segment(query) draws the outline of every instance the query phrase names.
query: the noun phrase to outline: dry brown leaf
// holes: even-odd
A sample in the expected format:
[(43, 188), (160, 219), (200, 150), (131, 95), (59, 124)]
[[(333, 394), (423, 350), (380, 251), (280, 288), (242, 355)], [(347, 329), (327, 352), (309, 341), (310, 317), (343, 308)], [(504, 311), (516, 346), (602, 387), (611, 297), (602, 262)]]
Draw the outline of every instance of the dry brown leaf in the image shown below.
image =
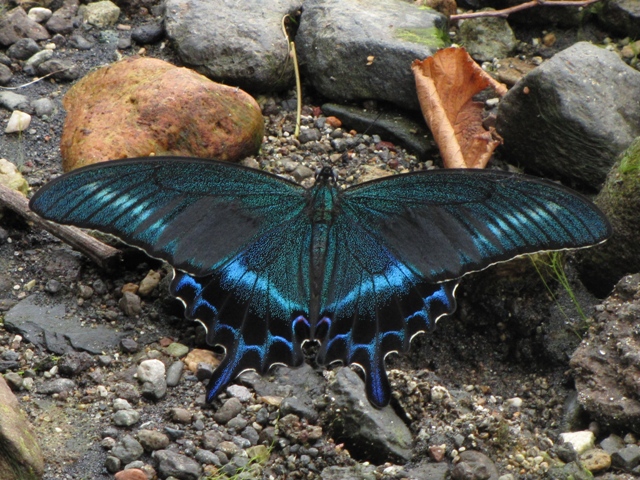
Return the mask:
[(472, 96), (491, 86), (501, 97), (507, 90), (505, 86), (495, 81), (477, 65), (464, 49), (454, 47), (441, 50), (423, 61), (415, 60), (412, 65), (419, 101), (424, 116), (442, 155), (445, 168), (484, 168), (496, 147), (502, 142), (493, 128), (488, 130), (483, 127), (482, 120), (483, 103), (473, 101)]

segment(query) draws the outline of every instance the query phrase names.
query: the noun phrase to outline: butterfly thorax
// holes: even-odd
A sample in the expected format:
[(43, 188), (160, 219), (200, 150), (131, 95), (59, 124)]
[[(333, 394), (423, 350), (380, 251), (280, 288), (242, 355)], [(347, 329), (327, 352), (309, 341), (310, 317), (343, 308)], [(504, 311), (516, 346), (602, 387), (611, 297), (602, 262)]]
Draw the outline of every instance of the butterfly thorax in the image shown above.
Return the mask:
[(311, 218), (312, 226), (310, 248), (311, 293), (310, 310), (309, 314), (313, 324), (319, 312), (320, 296), (323, 285), (327, 251), (329, 243), (331, 226), (339, 211), (338, 190), (331, 170), (323, 169), (317, 177), (315, 186), (310, 189), (310, 199), (307, 212)]

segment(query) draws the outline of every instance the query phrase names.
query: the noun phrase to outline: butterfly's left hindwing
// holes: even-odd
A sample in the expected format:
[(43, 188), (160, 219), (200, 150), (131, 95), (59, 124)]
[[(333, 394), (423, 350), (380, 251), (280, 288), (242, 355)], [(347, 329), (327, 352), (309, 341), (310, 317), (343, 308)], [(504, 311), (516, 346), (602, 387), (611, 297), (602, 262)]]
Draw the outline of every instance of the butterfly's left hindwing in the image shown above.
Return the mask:
[(207, 344), (223, 346), (226, 354), (223, 361), (214, 372), (207, 390), (207, 399), (211, 399), (242, 371), (252, 369), (264, 374), (273, 364), (300, 365), (303, 360), (301, 345), (309, 336), (308, 308), (310, 292), (309, 279), (310, 224), (307, 217), (299, 216), (292, 220), (280, 224), (249, 245), (210, 275), (203, 277), (195, 277), (178, 271), (171, 285), (171, 293), (185, 302), (185, 315), (190, 319), (200, 321), (207, 329)]

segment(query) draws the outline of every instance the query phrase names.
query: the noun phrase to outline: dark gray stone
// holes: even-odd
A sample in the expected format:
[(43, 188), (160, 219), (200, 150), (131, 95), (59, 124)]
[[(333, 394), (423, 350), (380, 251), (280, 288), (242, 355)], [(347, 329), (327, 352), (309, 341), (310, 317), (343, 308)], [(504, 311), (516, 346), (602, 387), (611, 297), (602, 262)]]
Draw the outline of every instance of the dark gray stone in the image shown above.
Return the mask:
[(77, 33), (74, 34), (69, 37), (68, 45), (79, 50), (89, 50), (94, 47), (94, 43), (90, 41), (83, 36)]
[(640, 464), (640, 448), (638, 445), (632, 444), (614, 452), (611, 455), (613, 465), (626, 471), (630, 471)]
[(220, 466), (222, 465), (218, 457), (214, 453), (207, 450), (202, 449), (198, 449), (194, 457), (199, 463)]
[(166, 375), (166, 382), (168, 387), (174, 387), (178, 385), (181, 378), (184, 367), (184, 363), (178, 360), (174, 362), (168, 367)]
[(39, 45), (31, 38), (22, 38), (16, 42), (7, 49), (7, 55), (11, 58), (19, 60), (25, 60), (29, 58), (41, 50)]
[(168, 0), (166, 4), (165, 25), (166, 31), (183, 62), (209, 77), (226, 84), (239, 86), (250, 91), (275, 91), (285, 89), (293, 83), (293, 65), (289, 57), (288, 43), (282, 32), (281, 23), (283, 16), (294, 13), (302, 7), (302, 0), (274, 0), (267, 2), (260, 0), (245, 0), (241, 2), (212, 2), (205, 0)]
[(392, 102), (404, 108), (419, 109), (414, 81), (410, 66), (414, 60), (426, 58), (448, 44), (447, 32), (448, 28), (446, 16), (429, 9), (421, 9), (410, 3), (399, 0), (306, 0), (296, 39), (299, 60), (308, 78), (316, 89), (329, 99), (344, 100), (378, 99)]
[(139, 296), (131, 292), (126, 291), (121, 298), (118, 303), (119, 308), (123, 311), (124, 314), (130, 317), (133, 317), (141, 313), (141, 300)]
[(143, 447), (147, 451), (154, 451), (164, 449), (169, 445), (170, 441), (169, 437), (161, 432), (153, 430), (148, 430), (144, 429), (137, 432), (138, 440)]
[(9, 67), (1, 63), (0, 64), (0, 85), (7, 85), (11, 80), (13, 76), (13, 73)]
[(474, 19), (467, 19), (460, 26), (459, 32), (460, 38), (460, 42), (471, 56), (477, 61), (491, 61), (496, 58), (501, 59), (509, 57), (516, 46), (517, 40), (506, 18), (494, 17), (482, 17)]
[(161, 40), (164, 36), (164, 29), (162, 23), (152, 23), (148, 24), (145, 24), (134, 28), (131, 33), (131, 39), (140, 44), (152, 44), (157, 42)]
[(134, 438), (130, 435), (125, 435), (122, 439), (110, 452), (113, 456), (121, 460), (125, 465), (136, 460), (141, 457), (144, 452), (143, 446)]
[(412, 434), (407, 427), (390, 406), (379, 409), (374, 408), (366, 397), (364, 384), (358, 375), (349, 368), (340, 368), (336, 374), (335, 378), (329, 386), (334, 399), (330, 406), (329, 421), (336, 433), (333, 438), (340, 438), (351, 452), (355, 452), (368, 458), (376, 458), (383, 462), (389, 459), (400, 459), (407, 461), (411, 459)]
[(24, 112), (25, 106), (29, 106), (29, 98), (23, 95), (19, 94), (9, 91), (0, 91), (0, 105), (10, 111), (18, 109)]
[(621, 437), (615, 434), (611, 434), (600, 443), (600, 447), (605, 451), (610, 454), (612, 454), (617, 451), (625, 447), (626, 445)]
[(477, 479), (498, 480), (498, 471), (495, 465), (491, 459), (481, 452), (470, 450), (460, 452), (460, 462), (456, 464), (451, 473), (451, 478), (455, 480), (473, 480)]
[(505, 151), (510, 162), (549, 176), (596, 189), (601, 185), (617, 157), (640, 133), (640, 105), (629, 98), (640, 98), (640, 73), (627, 65), (614, 53), (585, 42), (580, 42), (561, 52), (526, 75), (508, 92), (499, 104), (497, 123), (498, 133), (503, 137)]
[(68, 354), (64, 355), (58, 364), (60, 374), (68, 376), (75, 376), (82, 372), (87, 370), (93, 366), (94, 360), (92, 356), (85, 352), (69, 352)]
[(58, 34), (68, 34), (72, 32), (74, 28), (73, 20), (76, 15), (79, 4), (79, 0), (64, 0), (61, 8), (56, 9), (50, 19), (47, 21), (46, 26), (49, 31)]
[(449, 478), (449, 466), (447, 462), (436, 463), (424, 461), (423, 462), (411, 467), (405, 467), (407, 471), (407, 477), (411, 479), (445, 480), (445, 479)]
[(38, 117), (50, 116), (54, 112), (55, 108), (53, 102), (48, 98), (40, 98), (33, 101), (32, 104), (34, 108), (35, 112)]
[(295, 397), (288, 397), (282, 400), (280, 407), (280, 412), (282, 416), (292, 413), (299, 417), (307, 419), (310, 423), (315, 423), (318, 418), (318, 412), (309, 404)]
[(321, 133), (318, 129), (314, 128), (308, 128), (306, 129), (302, 129), (298, 138), (299, 141), (304, 144), (313, 141), (317, 141), (321, 139)]
[(236, 398), (229, 398), (218, 410), (213, 416), (214, 420), (218, 423), (224, 425), (239, 414), (242, 410), (242, 405), (240, 401)]
[(180, 480), (198, 480), (202, 472), (201, 466), (194, 460), (184, 455), (179, 454), (169, 450), (160, 450), (153, 453), (153, 457), (158, 461), (158, 471), (161, 478), (166, 478), (170, 476)]
[(44, 27), (28, 17), (26, 13), (22, 7), (17, 7), (0, 15), (0, 45), (9, 46), (13, 44), (22, 38), (30, 38), (36, 41), (45, 40), (51, 37)]
[(57, 393), (69, 392), (76, 388), (76, 384), (73, 380), (64, 378), (57, 378), (59, 379), (50, 380), (45, 382), (38, 387), (38, 393), (49, 395)]
[(335, 116), (340, 119), (343, 124), (347, 129), (352, 129), (372, 135), (378, 135), (388, 141), (404, 147), (423, 160), (427, 159), (436, 149), (431, 134), (425, 125), (424, 119), (420, 117), (413, 118), (405, 112), (393, 111), (376, 111), (350, 106), (329, 103), (322, 106), (323, 113), (328, 116)]
[(45, 348), (56, 354), (63, 354), (69, 352), (73, 349), (86, 351), (93, 354), (99, 354), (117, 346), (121, 334), (105, 326), (82, 326), (80, 318), (66, 315), (66, 305), (49, 301), (43, 294), (34, 294), (21, 301), (7, 312), (4, 325), (7, 330), (21, 335), (28, 341), (41, 348)]
[(72, 81), (78, 79), (82, 75), (81, 66), (67, 59), (55, 59), (48, 60), (42, 63), (36, 68), (39, 75), (51, 75), (54, 79), (64, 81)]
[(598, 18), (604, 26), (620, 37), (628, 36), (634, 39), (640, 38), (640, 3), (636, 0), (610, 0), (603, 3), (602, 11), (599, 13)]

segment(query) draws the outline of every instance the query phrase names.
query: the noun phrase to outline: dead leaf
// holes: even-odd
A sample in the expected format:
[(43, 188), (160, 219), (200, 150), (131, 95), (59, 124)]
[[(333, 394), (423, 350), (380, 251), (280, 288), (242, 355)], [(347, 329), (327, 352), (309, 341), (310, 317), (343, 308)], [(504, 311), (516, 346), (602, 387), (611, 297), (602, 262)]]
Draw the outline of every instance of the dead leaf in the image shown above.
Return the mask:
[(482, 70), (462, 48), (447, 48), (422, 61), (417, 60), (412, 63), (421, 110), (439, 148), (446, 168), (484, 168), (496, 147), (502, 142), (493, 128), (486, 130), (482, 124), (483, 103), (473, 101), (472, 97), (490, 86), (500, 95), (504, 95), (507, 90), (505, 86), (497, 82)]

